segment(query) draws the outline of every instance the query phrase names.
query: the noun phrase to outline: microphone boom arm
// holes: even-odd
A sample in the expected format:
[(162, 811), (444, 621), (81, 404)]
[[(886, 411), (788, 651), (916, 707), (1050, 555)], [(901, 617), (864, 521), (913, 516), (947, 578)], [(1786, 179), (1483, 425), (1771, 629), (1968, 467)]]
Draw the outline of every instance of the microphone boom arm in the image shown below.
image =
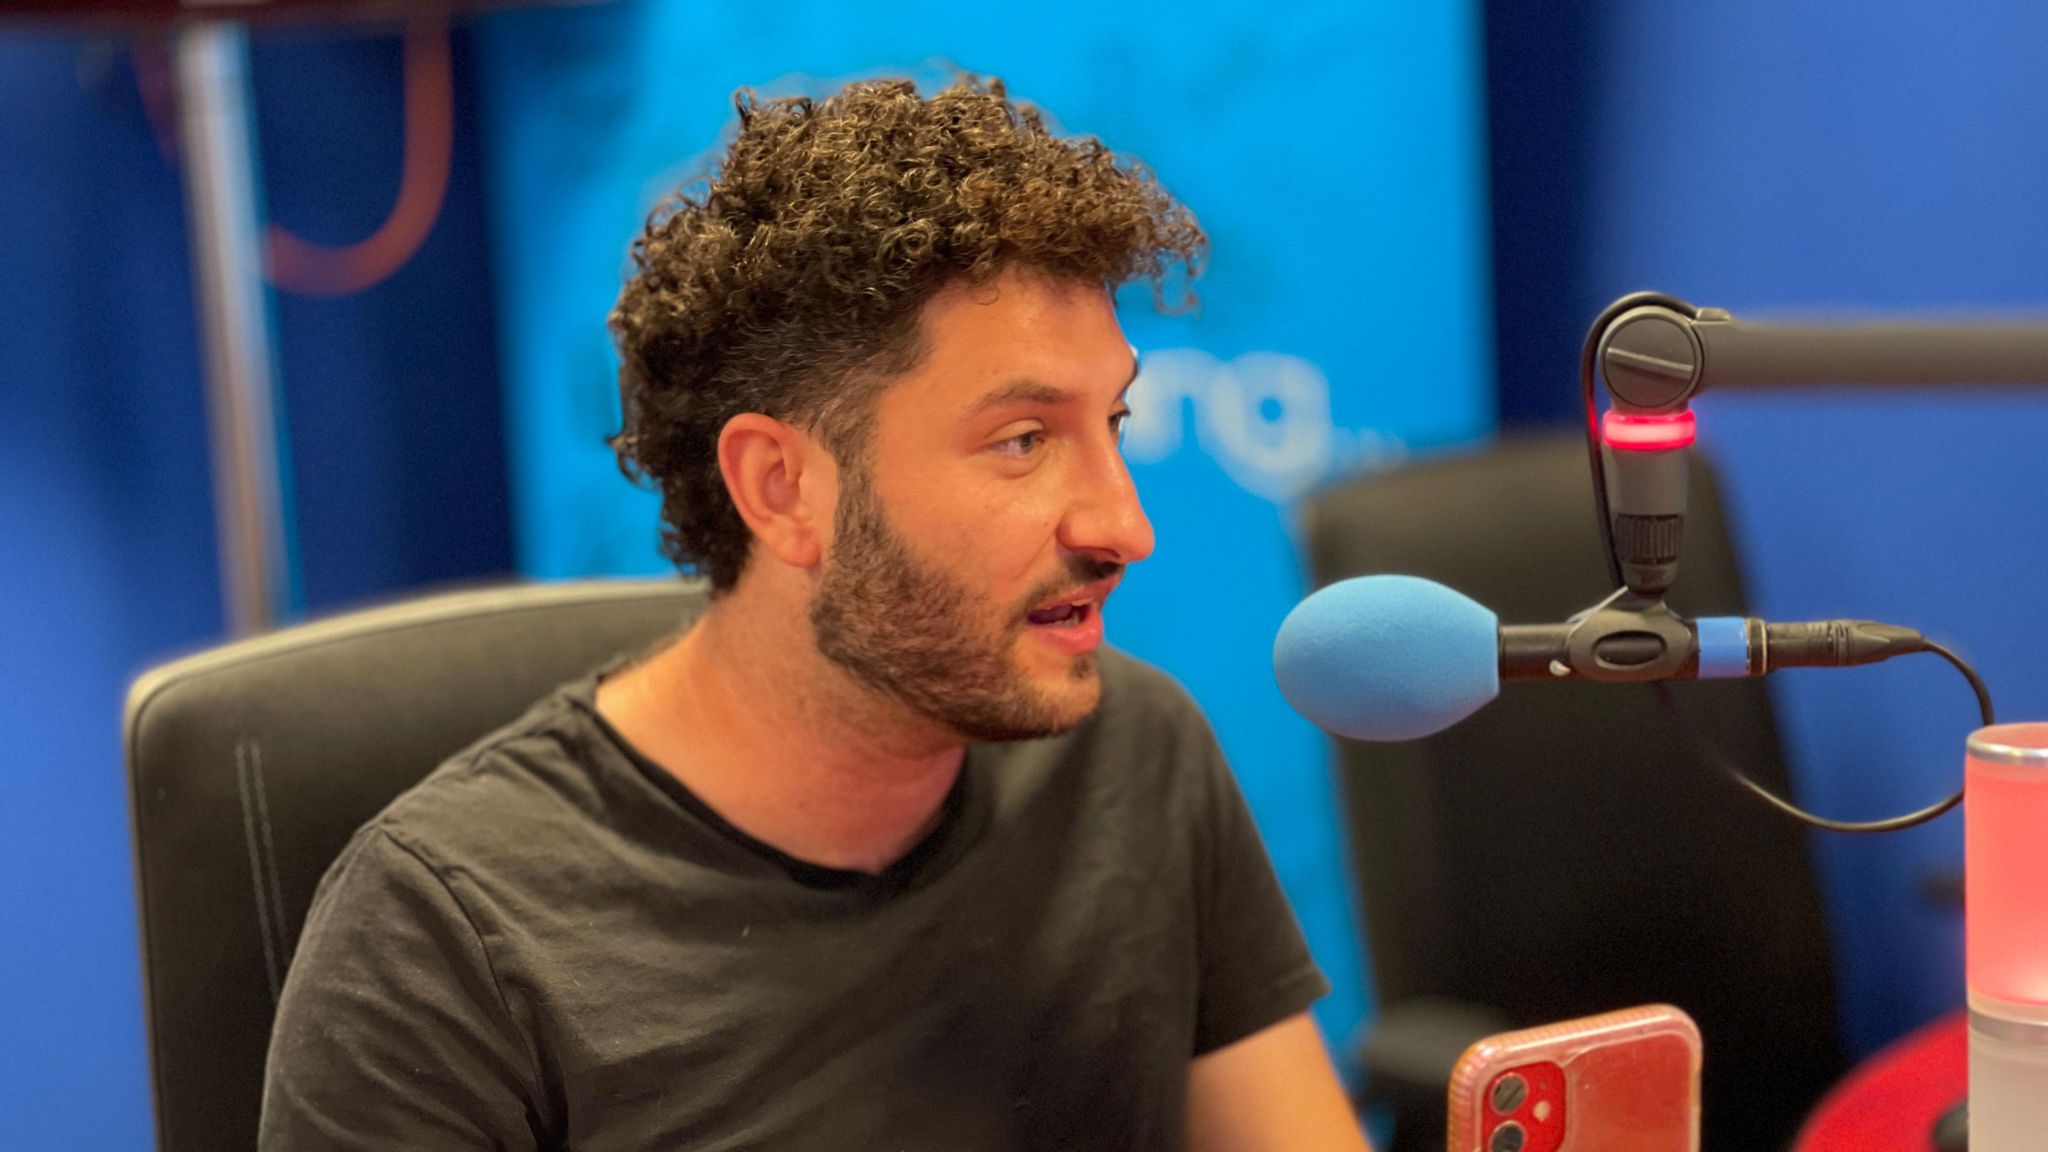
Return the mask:
[(1678, 412), (1699, 392), (1718, 389), (1771, 389), (1833, 384), (1890, 387), (1962, 385), (2048, 386), (2048, 317), (2033, 322), (1959, 319), (1948, 322), (1855, 319), (1833, 324), (1743, 321), (1720, 309), (1696, 309), (1676, 301), (1643, 303), (1624, 309), (1591, 335), (1609, 391), (1618, 410), (1631, 414), (1660, 415)]

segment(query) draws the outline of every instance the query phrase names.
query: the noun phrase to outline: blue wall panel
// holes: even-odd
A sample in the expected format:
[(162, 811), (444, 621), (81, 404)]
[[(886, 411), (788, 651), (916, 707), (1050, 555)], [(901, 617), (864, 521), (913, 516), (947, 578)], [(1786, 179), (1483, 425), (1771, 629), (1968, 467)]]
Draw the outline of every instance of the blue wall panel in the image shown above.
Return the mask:
[[(0, 833), (0, 1147), (138, 1151), (152, 1147), (119, 715), (127, 680), (147, 664), (222, 638), (203, 396), (181, 193), (161, 42), (38, 32), (0, 35), (0, 467)], [(471, 114), (459, 98), (451, 184), (439, 223), (415, 259), (387, 282), (348, 299), (280, 298), (276, 309), (303, 602), (315, 611), (420, 584), (510, 571), (511, 564), (489, 286)], [(253, 67), (270, 205), (286, 224), (315, 240), (345, 244), (377, 227), (398, 187), (398, 49), (391, 34), (301, 31), (258, 38)]]
[(0, 42), (0, 313), (0, 682), (0, 728), (9, 735), (0, 762), (0, 1084), (0, 1131), (9, 1146), (141, 1149), (149, 1143), (138, 964), (118, 726), (121, 685), (147, 653), (183, 646), (220, 629), (200, 390), (177, 174), (162, 159), (120, 47), (49, 36)]

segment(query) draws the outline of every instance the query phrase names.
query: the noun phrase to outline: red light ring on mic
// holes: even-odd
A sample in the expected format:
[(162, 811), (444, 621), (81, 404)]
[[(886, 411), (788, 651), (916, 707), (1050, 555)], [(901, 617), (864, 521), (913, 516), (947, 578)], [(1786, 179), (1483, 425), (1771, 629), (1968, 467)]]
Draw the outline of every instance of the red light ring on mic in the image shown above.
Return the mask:
[(1690, 410), (1664, 415), (1632, 415), (1610, 410), (1604, 416), (1602, 422), (1602, 436), (1605, 443), (1613, 449), (1639, 451), (1674, 450), (1692, 445), (1696, 439), (1696, 423), (1694, 415)]

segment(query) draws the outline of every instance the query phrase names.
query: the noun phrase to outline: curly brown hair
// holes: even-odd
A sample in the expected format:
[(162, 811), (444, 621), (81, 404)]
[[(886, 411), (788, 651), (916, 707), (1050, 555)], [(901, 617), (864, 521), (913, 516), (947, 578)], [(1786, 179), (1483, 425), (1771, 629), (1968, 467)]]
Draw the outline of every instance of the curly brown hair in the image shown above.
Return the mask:
[[(1010, 101), (1001, 81), (965, 76), (928, 100), (902, 78), (858, 82), (820, 101), (804, 97), (759, 101), (744, 89), (736, 97), (739, 131), (714, 178), (663, 201), (631, 248), (632, 271), (609, 321), (621, 355), (622, 430), (610, 440), (628, 477), (658, 486), (662, 497), (663, 551), (675, 563), (708, 574), (714, 593), (730, 589), (744, 568), (752, 537), (725, 490), (715, 447), (723, 426), (738, 413), (759, 412), (812, 430), (843, 465), (861, 469), (873, 397), (888, 380), (915, 367), (922, 350), (918, 321), (922, 307), (940, 288), (960, 280), (982, 284), (1012, 266), (1110, 288), (1146, 276), (1161, 307), (1187, 304), (1186, 281), (1199, 273), (1207, 241), (1194, 217), (1166, 193), (1148, 171), (1090, 138), (1055, 138), (1036, 109)], [(1181, 288), (1178, 301), (1166, 300), (1170, 279)]]

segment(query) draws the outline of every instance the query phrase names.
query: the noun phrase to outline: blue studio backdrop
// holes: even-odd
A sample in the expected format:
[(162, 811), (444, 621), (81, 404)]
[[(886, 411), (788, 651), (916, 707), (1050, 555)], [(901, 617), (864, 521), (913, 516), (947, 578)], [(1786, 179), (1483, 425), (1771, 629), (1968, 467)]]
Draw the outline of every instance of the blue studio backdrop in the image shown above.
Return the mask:
[(1065, 133), (1094, 135), (1144, 162), (1201, 218), (1215, 245), (1197, 316), (1157, 317), (1142, 287), (1120, 299), (1124, 323), (1142, 358), (1125, 449), (1160, 542), (1156, 556), (1133, 569), (1109, 619), (1111, 641), (1172, 671), (1202, 703), (1231, 757), (1314, 951), (1336, 987), (1317, 1016), (1340, 1047), (1369, 1012), (1325, 738), (1286, 708), (1269, 671), (1272, 636), (1305, 587), (1290, 518), (1295, 499), (1327, 478), (1486, 435), (1494, 426), (1476, 4), (1085, 5), (997, 20), (970, 6), (919, 2), (880, 10), (818, 3), (764, 7), (727, 0), (519, 13), (494, 19), (478, 44), (491, 173), (518, 557), (524, 570), (541, 577), (658, 572), (655, 499), (624, 484), (602, 439), (618, 425), (614, 360), (602, 322), (621, 284), (626, 246), (660, 196), (705, 172), (733, 122), (733, 91), (822, 95), (850, 79), (897, 73), (942, 86), (955, 66), (1004, 77), (1013, 95), (1043, 107)]

